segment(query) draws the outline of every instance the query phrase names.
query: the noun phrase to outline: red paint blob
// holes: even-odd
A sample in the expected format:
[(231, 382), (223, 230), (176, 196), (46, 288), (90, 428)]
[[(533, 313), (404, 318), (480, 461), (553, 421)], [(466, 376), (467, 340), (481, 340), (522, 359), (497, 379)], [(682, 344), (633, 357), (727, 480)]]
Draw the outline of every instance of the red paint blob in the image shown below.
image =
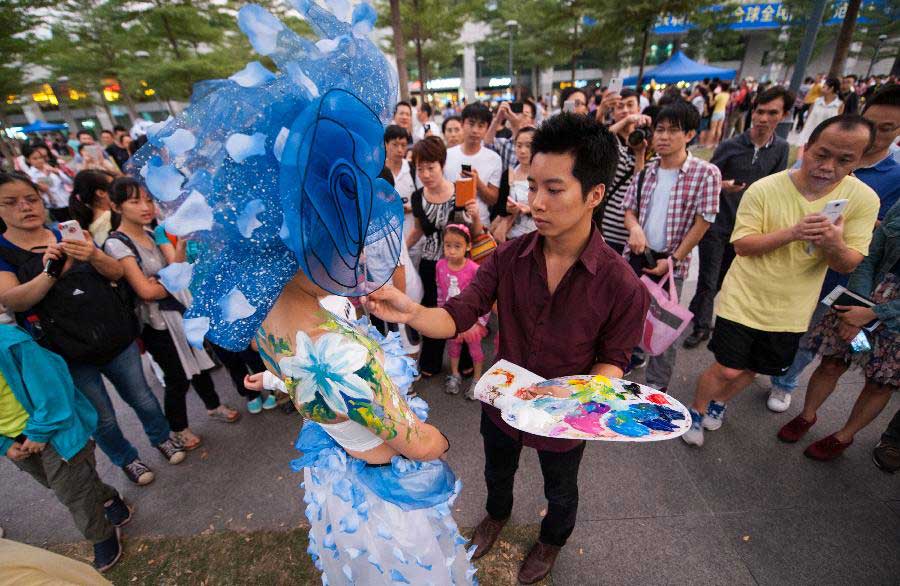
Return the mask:
[(647, 398), (650, 402), (661, 405), (665, 405), (669, 404), (665, 396), (659, 393), (655, 393), (648, 396)]

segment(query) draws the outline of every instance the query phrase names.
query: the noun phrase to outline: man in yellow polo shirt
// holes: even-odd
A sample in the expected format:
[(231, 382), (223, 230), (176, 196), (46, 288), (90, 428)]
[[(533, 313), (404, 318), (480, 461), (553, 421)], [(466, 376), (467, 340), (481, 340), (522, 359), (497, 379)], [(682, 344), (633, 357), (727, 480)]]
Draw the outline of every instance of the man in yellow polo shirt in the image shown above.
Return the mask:
[[(873, 123), (857, 115), (844, 115), (825, 120), (810, 135), (800, 168), (771, 175), (752, 184), (740, 202), (731, 239), (737, 256), (722, 284), (714, 333), (709, 345), (717, 361), (700, 376), (691, 410), (692, 427), (682, 438), (690, 445), (703, 446), (704, 430), (716, 430), (722, 425), (726, 401), (748, 386), (757, 374), (780, 375), (788, 370), (814, 310), (827, 268), (849, 274), (868, 252), (880, 202), (874, 191), (850, 174), (875, 139)], [(833, 224), (822, 212), (828, 203), (839, 200), (848, 200), (842, 214)]]

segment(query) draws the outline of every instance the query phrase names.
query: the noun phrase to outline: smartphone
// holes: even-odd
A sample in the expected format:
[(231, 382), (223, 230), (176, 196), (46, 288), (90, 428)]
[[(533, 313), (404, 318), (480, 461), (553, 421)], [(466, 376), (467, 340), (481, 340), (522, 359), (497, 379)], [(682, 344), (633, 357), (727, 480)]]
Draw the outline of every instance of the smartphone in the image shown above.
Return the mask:
[(424, 127), (424, 132), (427, 133), (431, 131), (431, 125), (429, 124), (425, 124)]
[(58, 229), (60, 230), (63, 241), (84, 241), (84, 235), (79, 223), (75, 220), (69, 220), (58, 224)]
[(467, 203), (475, 199), (475, 183), (473, 178), (460, 178), (455, 183), (456, 201), (454, 206), (458, 209), (464, 209)]
[(608, 88), (608, 91), (612, 93), (620, 93), (623, 87), (623, 80), (620, 78), (611, 78)]
[(822, 212), (832, 223), (836, 222), (848, 204), (849, 200), (845, 199), (839, 199), (828, 202), (825, 206)]
[(563, 105), (563, 110), (561, 110), (565, 113), (574, 113), (576, 108), (574, 100), (566, 100)]
[(521, 102), (514, 102), (510, 104), (510, 109), (512, 113), (520, 114), (523, 112), (523, 108), (524, 104)]
[(462, 163), (461, 168), (462, 171), (467, 173), (471, 173), (472, 169), (472, 168), (471, 164), (463, 164)]

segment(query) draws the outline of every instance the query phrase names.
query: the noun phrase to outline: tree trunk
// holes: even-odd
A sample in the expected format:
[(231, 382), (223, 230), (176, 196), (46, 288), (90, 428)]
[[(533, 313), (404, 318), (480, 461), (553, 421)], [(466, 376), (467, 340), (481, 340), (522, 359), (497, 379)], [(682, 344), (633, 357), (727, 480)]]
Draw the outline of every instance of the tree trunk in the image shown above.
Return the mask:
[(175, 57), (180, 60), (182, 57), (181, 53), (167, 17), (165, 15), (161, 15), (162, 22), (165, 30), (167, 38), (169, 42), (172, 47)]
[(391, 22), (393, 33), (393, 44), (397, 66), (401, 100), (408, 101), (409, 97), (409, 76), (406, 61), (406, 42), (403, 33), (400, 9), (400, 0), (390, 0)]
[(646, 60), (649, 45), (650, 29), (650, 23), (645, 23), (643, 30), (643, 35), (639, 69), (636, 85), (638, 91), (641, 91)]
[(835, 51), (828, 75), (830, 77), (835, 77), (839, 78), (843, 76), (845, 64), (851, 43), (857, 20), (861, 4), (861, 0), (848, 0), (847, 9), (836, 43)]
[(423, 42), (418, 19), (422, 17), (419, 8), (419, 4), (418, 0), (413, 0), (413, 7), (416, 18), (414, 25), (414, 42), (415, 46), (419, 80), (420, 84), (420, 99), (423, 105), (426, 100), (426, 95), (427, 73), (425, 69), (425, 62), (422, 47)]

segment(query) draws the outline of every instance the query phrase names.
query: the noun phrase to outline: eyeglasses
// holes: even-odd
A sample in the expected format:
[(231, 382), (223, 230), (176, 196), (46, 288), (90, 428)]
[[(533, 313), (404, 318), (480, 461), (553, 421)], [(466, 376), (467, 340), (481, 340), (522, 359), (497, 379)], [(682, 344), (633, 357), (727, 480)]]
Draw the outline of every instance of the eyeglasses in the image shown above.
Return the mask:
[(18, 199), (0, 201), (0, 207), (9, 208), (22, 208), (24, 203), (29, 207), (34, 207), (42, 203), (41, 197), (34, 195)]

